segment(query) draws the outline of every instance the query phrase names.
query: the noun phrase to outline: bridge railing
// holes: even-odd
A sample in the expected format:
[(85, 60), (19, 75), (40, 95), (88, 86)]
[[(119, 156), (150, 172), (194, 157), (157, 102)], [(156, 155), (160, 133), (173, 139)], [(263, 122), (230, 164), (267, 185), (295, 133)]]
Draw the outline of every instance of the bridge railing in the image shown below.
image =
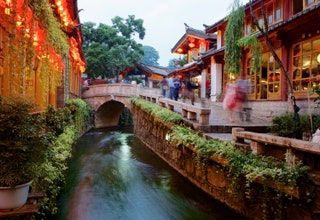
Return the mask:
[(232, 138), (235, 143), (244, 146), (248, 146), (252, 153), (258, 155), (263, 155), (272, 156), (279, 159), (285, 159), (289, 166), (296, 166), (297, 159), (303, 161), (303, 164), (308, 166), (312, 169), (319, 169), (320, 165), (319, 156), (320, 158), (320, 146), (318, 143), (314, 143), (307, 141), (290, 138), (276, 136), (274, 135), (259, 133), (246, 131), (242, 128), (232, 128)]
[(162, 97), (160, 89), (144, 87), (140, 85), (124, 84), (101, 84), (87, 87), (87, 90), (83, 91), (82, 98), (100, 97), (109, 96), (120, 96), (125, 97), (138, 96), (144, 99), (154, 103), (158, 104), (162, 107), (168, 108), (173, 111), (181, 112), (182, 116), (189, 120), (198, 121), (200, 125), (209, 125), (209, 117), (212, 109), (199, 106), (191, 105), (186, 103), (174, 101), (173, 100)]
[(201, 125), (208, 125), (209, 123), (209, 119), (211, 111), (211, 109), (200, 106), (193, 105), (186, 103), (165, 98), (160, 95), (156, 93), (145, 93), (145, 91), (141, 92), (139, 96), (144, 99), (153, 103), (155, 103), (159, 105), (172, 111), (180, 112), (183, 117), (187, 119), (192, 121), (196, 121)]
[(155, 95), (160, 95), (162, 90), (158, 89), (150, 88), (135, 84), (122, 84), (118, 83), (116, 84), (103, 84), (90, 86), (86, 87), (87, 89), (83, 91), (82, 96), (82, 98), (85, 98), (103, 96), (110, 95), (125, 96), (129, 97), (134, 96), (139, 96), (140, 94)]

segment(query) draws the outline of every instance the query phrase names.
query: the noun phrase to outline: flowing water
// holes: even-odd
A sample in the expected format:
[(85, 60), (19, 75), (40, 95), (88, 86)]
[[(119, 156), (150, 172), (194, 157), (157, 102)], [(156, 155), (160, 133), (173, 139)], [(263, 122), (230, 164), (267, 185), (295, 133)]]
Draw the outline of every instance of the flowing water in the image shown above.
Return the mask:
[(238, 219), (244, 219), (219, 203), (197, 188), (179, 174), (147, 148), (138, 138), (134, 137), (131, 130), (114, 130), (106, 129), (102, 130), (90, 131), (80, 138), (76, 146), (69, 168), (68, 185), (61, 202), (62, 210), (59, 215), (59, 219), (79, 220), (98, 220), (102, 219), (127, 220), (180, 220), (188, 219), (196, 220), (215, 219), (219, 220)]

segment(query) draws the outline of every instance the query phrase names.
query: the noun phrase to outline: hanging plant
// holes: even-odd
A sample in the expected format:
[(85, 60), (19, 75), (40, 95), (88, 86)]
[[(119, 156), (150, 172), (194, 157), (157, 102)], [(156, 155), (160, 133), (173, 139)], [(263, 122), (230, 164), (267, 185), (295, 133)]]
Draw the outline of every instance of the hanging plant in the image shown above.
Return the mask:
[(224, 37), (225, 41), (225, 57), (224, 55), (225, 64), (224, 68), (231, 78), (235, 76), (240, 74), (241, 66), (241, 53), (242, 55), (241, 47), (238, 43), (238, 40), (242, 38), (243, 34), (244, 15), (244, 6), (240, 5), (239, 0), (235, 0), (232, 6), (232, 10), (227, 19), (228, 23), (226, 29)]
[(262, 50), (260, 43), (255, 35), (250, 35), (248, 36), (242, 37), (242, 38), (238, 40), (238, 45), (241, 47), (248, 48), (249, 50), (249, 56), (253, 58), (252, 61), (252, 65), (251, 72), (258, 74), (260, 73), (261, 60)]
[(69, 50), (69, 46), (66, 34), (61, 30), (61, 26), (56, 17), (54, 16), (53, 11), (49, 2), (48, 1), (38, 0), (29, 0), (27, 1), (31, 8), (32, 8), (35, 15), (41, 23), (42, 26), (45, 27), (46, 31), (47, 42), (53, 47), (56, 52), (64, 57), (65, 56), (66, 56)]

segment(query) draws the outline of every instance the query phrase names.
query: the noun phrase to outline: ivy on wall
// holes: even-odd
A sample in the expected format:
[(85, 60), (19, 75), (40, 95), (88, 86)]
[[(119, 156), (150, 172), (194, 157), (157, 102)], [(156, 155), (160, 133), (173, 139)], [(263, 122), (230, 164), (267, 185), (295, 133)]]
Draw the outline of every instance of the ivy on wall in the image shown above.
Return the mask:
[(49, 103), (49, 96), (55, 94), (57, 86), (61, 86), (64, 66), (63, 59), (68, 55), (69, 47), (67, 36), (61, 29), (60, 24), (54, 15), (50, 3), (42, 0), (27, 0), (25, 1), (13, 0), (11, 4), (6, 6), (5, 13), (0, 15), (0, 25), (2, 30), (3, 44), (2, 52), (3, 58), (2, 64), (3, 68), (3, 81), (0, 87), (3, 88), (0, 94), (7, 96), (26, 96), (35, 99), (40, 109), (44, 110)]

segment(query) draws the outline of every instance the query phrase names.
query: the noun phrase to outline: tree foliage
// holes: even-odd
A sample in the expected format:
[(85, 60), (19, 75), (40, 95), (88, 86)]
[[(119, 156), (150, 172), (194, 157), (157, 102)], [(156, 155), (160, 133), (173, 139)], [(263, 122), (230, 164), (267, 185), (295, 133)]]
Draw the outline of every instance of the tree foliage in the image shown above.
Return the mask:
[(100, 77), (105, 78), (114, 78), (123, 70), (142, 59), (143, 53), (142, 45), (136, 42), (134, 38), (137, 33), (139, 39), (143, 39), (145, 35), (145, 30), (142, 19), (135, 19), (135, 15), (129, 15), (128, 18), (124, 19), (118, 16), (112, 19), (112, 26), (100, 23), (98, 26), (92, 22), (87, 22), (82, 25), (82, 31), (84, 40), (83, 43), (83, 50), (86, 61), (86, 72), (89, 78), (94, 78)]
[(159, 55), (158, 51), (154, 50), (156, 49), (150, 46), (143, 46), (142, 48), (144, 52), (143, 58), (142, 58), (141, 62), (147, 65), (155, 66), (159, 66), (158, 59), (159, 61)]
[(248, 35), (250, 36), (246, 36), (238, 40), (238, 43), (239, 45), (249, 49), (249, 56), (254, 58), (252, 60), (252, 65), (251, 72), (258, 74), (260, 73), (261, 60), (262, 50), (261, 45), (259, 41), (256, 36), (257, 35)]
[(238, 44), (238, 40), (242, 38), (243, 36), (243, 31), (244, 17), (245, 13), (244, 10), (244, 6), (240, 5), (239, 0), (235, 0), (232, 6), (232, 8), (231, 12), (227, 18), (228, 22), (224, 36), (226, 48), (225, 49), (225, 54), (224, 58), (225, 62), (225, 71), (231, 75), (237, 75), (240, 73), (241, 67), (241, 56), (242, 52), (241, 49), (241, 45)]

